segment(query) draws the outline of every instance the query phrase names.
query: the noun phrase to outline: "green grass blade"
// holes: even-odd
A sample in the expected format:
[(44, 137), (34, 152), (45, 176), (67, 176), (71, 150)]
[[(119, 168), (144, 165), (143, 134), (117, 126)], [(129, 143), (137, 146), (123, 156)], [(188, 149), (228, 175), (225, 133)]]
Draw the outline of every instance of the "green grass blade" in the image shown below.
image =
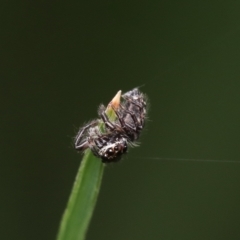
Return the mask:
[[(69, 200), (67, 207), (62, 218), (57, 238), (57, 240), (84, 240), (94, 209), (99, 191), (103, 174), (104, 165), (100, 159), (95, 157), (89, 148), (85, 153), (78, 172)], [(109, 104), (105, 111), (110, 120), (114, 122), (116, 116), (112, 107), (113, 105), (115, 109), (119, 107), (121, 95), (121, 91), (118, 92)], [(103, 122), (99, 122), (99, 127), (104, 134), (105, 131), (105, 126)]]
[(57, 240), (84, 240), (94, 209), (99, 191), (101, 183), (104, 167), (102, 161), (94, 156), (91, 151), (87, 150), (85, 153), (80, 165), (73, 188), (65, 211), (61, 222)]

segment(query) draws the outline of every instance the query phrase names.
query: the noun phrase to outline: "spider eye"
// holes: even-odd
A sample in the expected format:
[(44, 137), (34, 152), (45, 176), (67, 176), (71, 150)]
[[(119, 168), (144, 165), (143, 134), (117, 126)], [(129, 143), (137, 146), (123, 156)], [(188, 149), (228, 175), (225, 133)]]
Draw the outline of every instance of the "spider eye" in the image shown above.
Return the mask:
[(116, 151), (118, 151), (119, 150), (118, 146), (115, 146), (114, 149)]
[(124, 154), (127, 150), (128, 148), (126, 143), (123, 148), (123, 149)]
[(107, 152), (109, 153), (106, 155), (110, 156), (113, 156), (114, 154), (114, 152), (112, 148), (109, 148)]

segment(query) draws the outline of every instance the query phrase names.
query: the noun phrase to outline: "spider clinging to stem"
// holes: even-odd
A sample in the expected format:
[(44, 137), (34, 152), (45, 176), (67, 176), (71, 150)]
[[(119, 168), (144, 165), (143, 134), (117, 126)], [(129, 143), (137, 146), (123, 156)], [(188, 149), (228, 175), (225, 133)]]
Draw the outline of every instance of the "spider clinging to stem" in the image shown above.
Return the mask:
[[(147, 99), (145, 95), (140, 92), (138, 88), (136, 88), (122, 95), (120, 90), (109, 104), (107, 108), (103, 105), (100, 105), (98, 112), (99, 118), (92, 121), (81, 128), (75, 138), (75, 149), (82, 152), (88, 148), (91, 149), (94, 155), (102, 159), (103, 162), (115, 162), (121, 159), (122, 155), (126, 153), (129, 145), (133, 147), (135, 142), (139, 137), (144, 126), (147, 112)], [(114, 120), (110, 119), (107, 112), (110, 107), (116, 116)], [(120, 102), (121, 96), (122, 98), (122, 102)]]

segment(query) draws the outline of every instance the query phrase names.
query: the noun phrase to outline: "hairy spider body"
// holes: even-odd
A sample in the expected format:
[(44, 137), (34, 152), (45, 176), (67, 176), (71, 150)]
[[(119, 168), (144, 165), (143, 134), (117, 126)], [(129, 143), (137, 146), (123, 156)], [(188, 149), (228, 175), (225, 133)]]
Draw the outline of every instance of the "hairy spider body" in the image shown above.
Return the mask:
[(144, 126), (147, 112), (146, 105), (146, 96), (140, 92), (137, 88), (136, 88), (122, 95), (123, 101), (117, 109), (112, 106), (112, 108), (116, 115), (116, 119), (114, 121), (110, 121), (106, 113), (106, 107), (102, 105), (99, 106), (98, 114), (100, 118), (93, 121), (81, 128), (75, 138), (75, 149), (79, 151), (83, 151), (90, 148), (95, 156), (101, 158), (104, 163), (115, 162), (120, 160), (123, 154), (127, 153), (128, 146), (135, 146), (134, 142), (139, 138), (140, 133)]

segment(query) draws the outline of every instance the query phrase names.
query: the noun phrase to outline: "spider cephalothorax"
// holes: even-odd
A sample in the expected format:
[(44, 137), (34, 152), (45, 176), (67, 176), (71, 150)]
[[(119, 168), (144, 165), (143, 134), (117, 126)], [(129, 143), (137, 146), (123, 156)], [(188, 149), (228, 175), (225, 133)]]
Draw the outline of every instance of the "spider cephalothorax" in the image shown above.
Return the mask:
[(118, 107), (111, 106), (116, 116), (114, 121), (109, 120), (109, 118), (106, 113), (106, 108), (102, 104), (99, 108), (98, 114), (100, 118), (93, 121), (81, 128), (78, 133), (75, 139), (75, 149), (80, 151), (84, 151), (85, 149), (90, 148), (95, 156), (101, 158), (103, 162), (115, 162), (120, 160), (123, 154), (127, 152), (128, 145), (133, 146), (135, 141), (139, 138), (140, 133), (144, 126), (147, 111), (146, 106), (146, 96), (140, 92), (137, 88), (136, 88), (122, 95), (123, 100)]

